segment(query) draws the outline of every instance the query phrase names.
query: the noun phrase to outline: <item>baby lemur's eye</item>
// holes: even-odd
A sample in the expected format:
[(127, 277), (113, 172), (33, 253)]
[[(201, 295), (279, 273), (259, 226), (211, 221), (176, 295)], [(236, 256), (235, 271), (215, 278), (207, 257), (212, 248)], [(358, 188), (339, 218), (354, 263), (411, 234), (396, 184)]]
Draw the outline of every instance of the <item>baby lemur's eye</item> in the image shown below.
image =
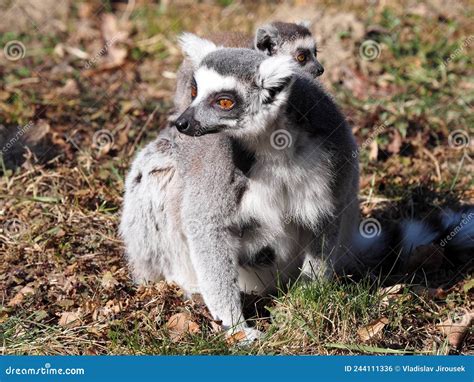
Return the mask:
[(223, 97), (217, 100), (217, 102), (216, 102), (219, 107), (224, 110), (231, 110), (234, 106), (235, 102), (232, 99)]
[(296, 58), (297, 60), (297, 61), (301, 63), (306, 61), (307, 57), (305, 53), (299, 53)]
[(193, 99), (196, 98), (197, 94), (197, 87), (195, 85), (191, 85), (191, 96)]

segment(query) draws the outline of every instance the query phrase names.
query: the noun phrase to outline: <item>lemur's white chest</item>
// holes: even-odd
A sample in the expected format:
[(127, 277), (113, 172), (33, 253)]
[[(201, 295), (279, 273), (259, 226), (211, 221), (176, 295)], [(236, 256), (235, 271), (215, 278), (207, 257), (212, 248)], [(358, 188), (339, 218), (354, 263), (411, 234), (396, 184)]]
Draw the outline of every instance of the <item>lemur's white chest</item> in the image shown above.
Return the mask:
[(291, 146), (286, 153), (275, 149), (256, 161), (251, 171), (249, 186), (242, 199), (241, 212), (244, 219), (255, 220), (277, 235), (285, 231), (285, 226), (291, 223), (307, 228), (315, 228), (322, 218), (332, 214), (334, 206), (332, 194), (330, 190), (331, 172), (327, 157), (324, 153), (310, 150), (302, 153), (304, 155), (296, 155)]

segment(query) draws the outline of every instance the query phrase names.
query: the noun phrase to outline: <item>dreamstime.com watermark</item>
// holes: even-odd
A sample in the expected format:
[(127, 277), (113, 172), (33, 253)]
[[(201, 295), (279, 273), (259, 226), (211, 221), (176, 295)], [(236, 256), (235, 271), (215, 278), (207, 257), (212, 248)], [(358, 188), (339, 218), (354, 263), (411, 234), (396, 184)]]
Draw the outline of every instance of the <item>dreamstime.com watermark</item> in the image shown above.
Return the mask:
[(106, 55), (110, 47), (119, 39), (116, 35), (109, 40), (107, 40), (102, 48), (93, 58), (88, 60), (85, 65), (84, 69), (88, 70), (89, 69), (96, 64), (99, 59), (103, 56)]
[(19, 129), (16, 133), (2, 148), (0, 152), (2, 154), (6, 154), (20, 139), (27, 131), (33, 127), (33, 122), (31, 121)]
[(369, 136), (360, 146), (358, 149), (353, 151), (352, 153), (352, 157), (355, 158), (357, 157), (361, 150), (365, 150), (368, 146), (370, 146), (375, 139), (388, 128), (385, 124), (382, 124), (376, 127), (376, 128)]
[(465, 49), (469, 47), (474, 40), (474, 35), (471, 35), (466, 38), (463, 41), (460, 46), (449, 55), (440, 65), (440, 67), (447, 67), (448, 64), (462, 53)]
[(451, 232), (440, 241), (440, 245), (441, 247), (445, 247), (448, 243), (450, 241), (461, 231), (463, 227), (470, 223), (474, 218), (474, 213), (471, 211), (468, 215), (464, 214), (462, 215), (462, 219), (460, 223), (453, 228)]
[(53, 368), (50, 363), (46, 363), (43, 367), (36, 368), (30, 367), (21, 367), (21, 368), (9, 366), (4, 371), (6, 375), (85, 375), (85, 368)]

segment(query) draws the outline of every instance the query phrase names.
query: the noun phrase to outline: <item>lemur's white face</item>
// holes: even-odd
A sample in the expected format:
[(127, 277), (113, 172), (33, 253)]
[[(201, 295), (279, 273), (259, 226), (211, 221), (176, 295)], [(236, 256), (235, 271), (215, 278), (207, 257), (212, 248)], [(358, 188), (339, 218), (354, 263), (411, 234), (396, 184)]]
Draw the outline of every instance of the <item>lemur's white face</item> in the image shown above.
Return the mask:
[(276, 22), (260, 27), (256, 32), (254, 47), (269, 56), (283, 55), (287, 55), (291, 56), (303, 71), (309, 74), (313, 77), (317, 77), (323, 74), (324, 69), (317, 58), (318, 52), (316, 43), (306, 23), (286, 23)]
[(222, 131), (230, 135), (251, 138), (258, 136), (279, 114), (279, 110), (286, 102), (294, 73), (298, 70), (291, 57), (284, 56), (272, 57), (265, 59), (263, 55), (253, 50), (243, 49), (222, 49), (213, 51), (204, 58), (195, 72), (191, 88), (192, 103), (175, 122), (175, 126), (184, 134), (195, 136)]
[(324, 70), (323, 66), (319, 62), (317, 58), (317, 53), (318, 53), (315, 40), (309, 36), (301, 38), (296, 38), (292, 40), (283, 41), (276, 49), (278, 54), (287, 55), (291, 55), (299, 65), (303, 71), (307, 72), (314, 77), (317, 77), (323, 74)]

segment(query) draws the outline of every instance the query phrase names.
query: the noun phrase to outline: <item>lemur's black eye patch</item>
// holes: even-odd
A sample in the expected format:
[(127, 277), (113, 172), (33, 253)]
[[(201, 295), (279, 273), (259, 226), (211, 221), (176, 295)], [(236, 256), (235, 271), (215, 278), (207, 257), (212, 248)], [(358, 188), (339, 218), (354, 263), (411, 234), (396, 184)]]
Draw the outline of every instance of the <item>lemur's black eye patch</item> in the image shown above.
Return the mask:
[(193, 76), (191, 83), (191, 95), (192, 99), (195, 99), (197, 95), (197, 85), (196, 81)]
[(311, 54), (309, 49), (305, 49), (301, 48), (296, 51), (295, 58), (298, 63), (303, 64), (309, 59)]

